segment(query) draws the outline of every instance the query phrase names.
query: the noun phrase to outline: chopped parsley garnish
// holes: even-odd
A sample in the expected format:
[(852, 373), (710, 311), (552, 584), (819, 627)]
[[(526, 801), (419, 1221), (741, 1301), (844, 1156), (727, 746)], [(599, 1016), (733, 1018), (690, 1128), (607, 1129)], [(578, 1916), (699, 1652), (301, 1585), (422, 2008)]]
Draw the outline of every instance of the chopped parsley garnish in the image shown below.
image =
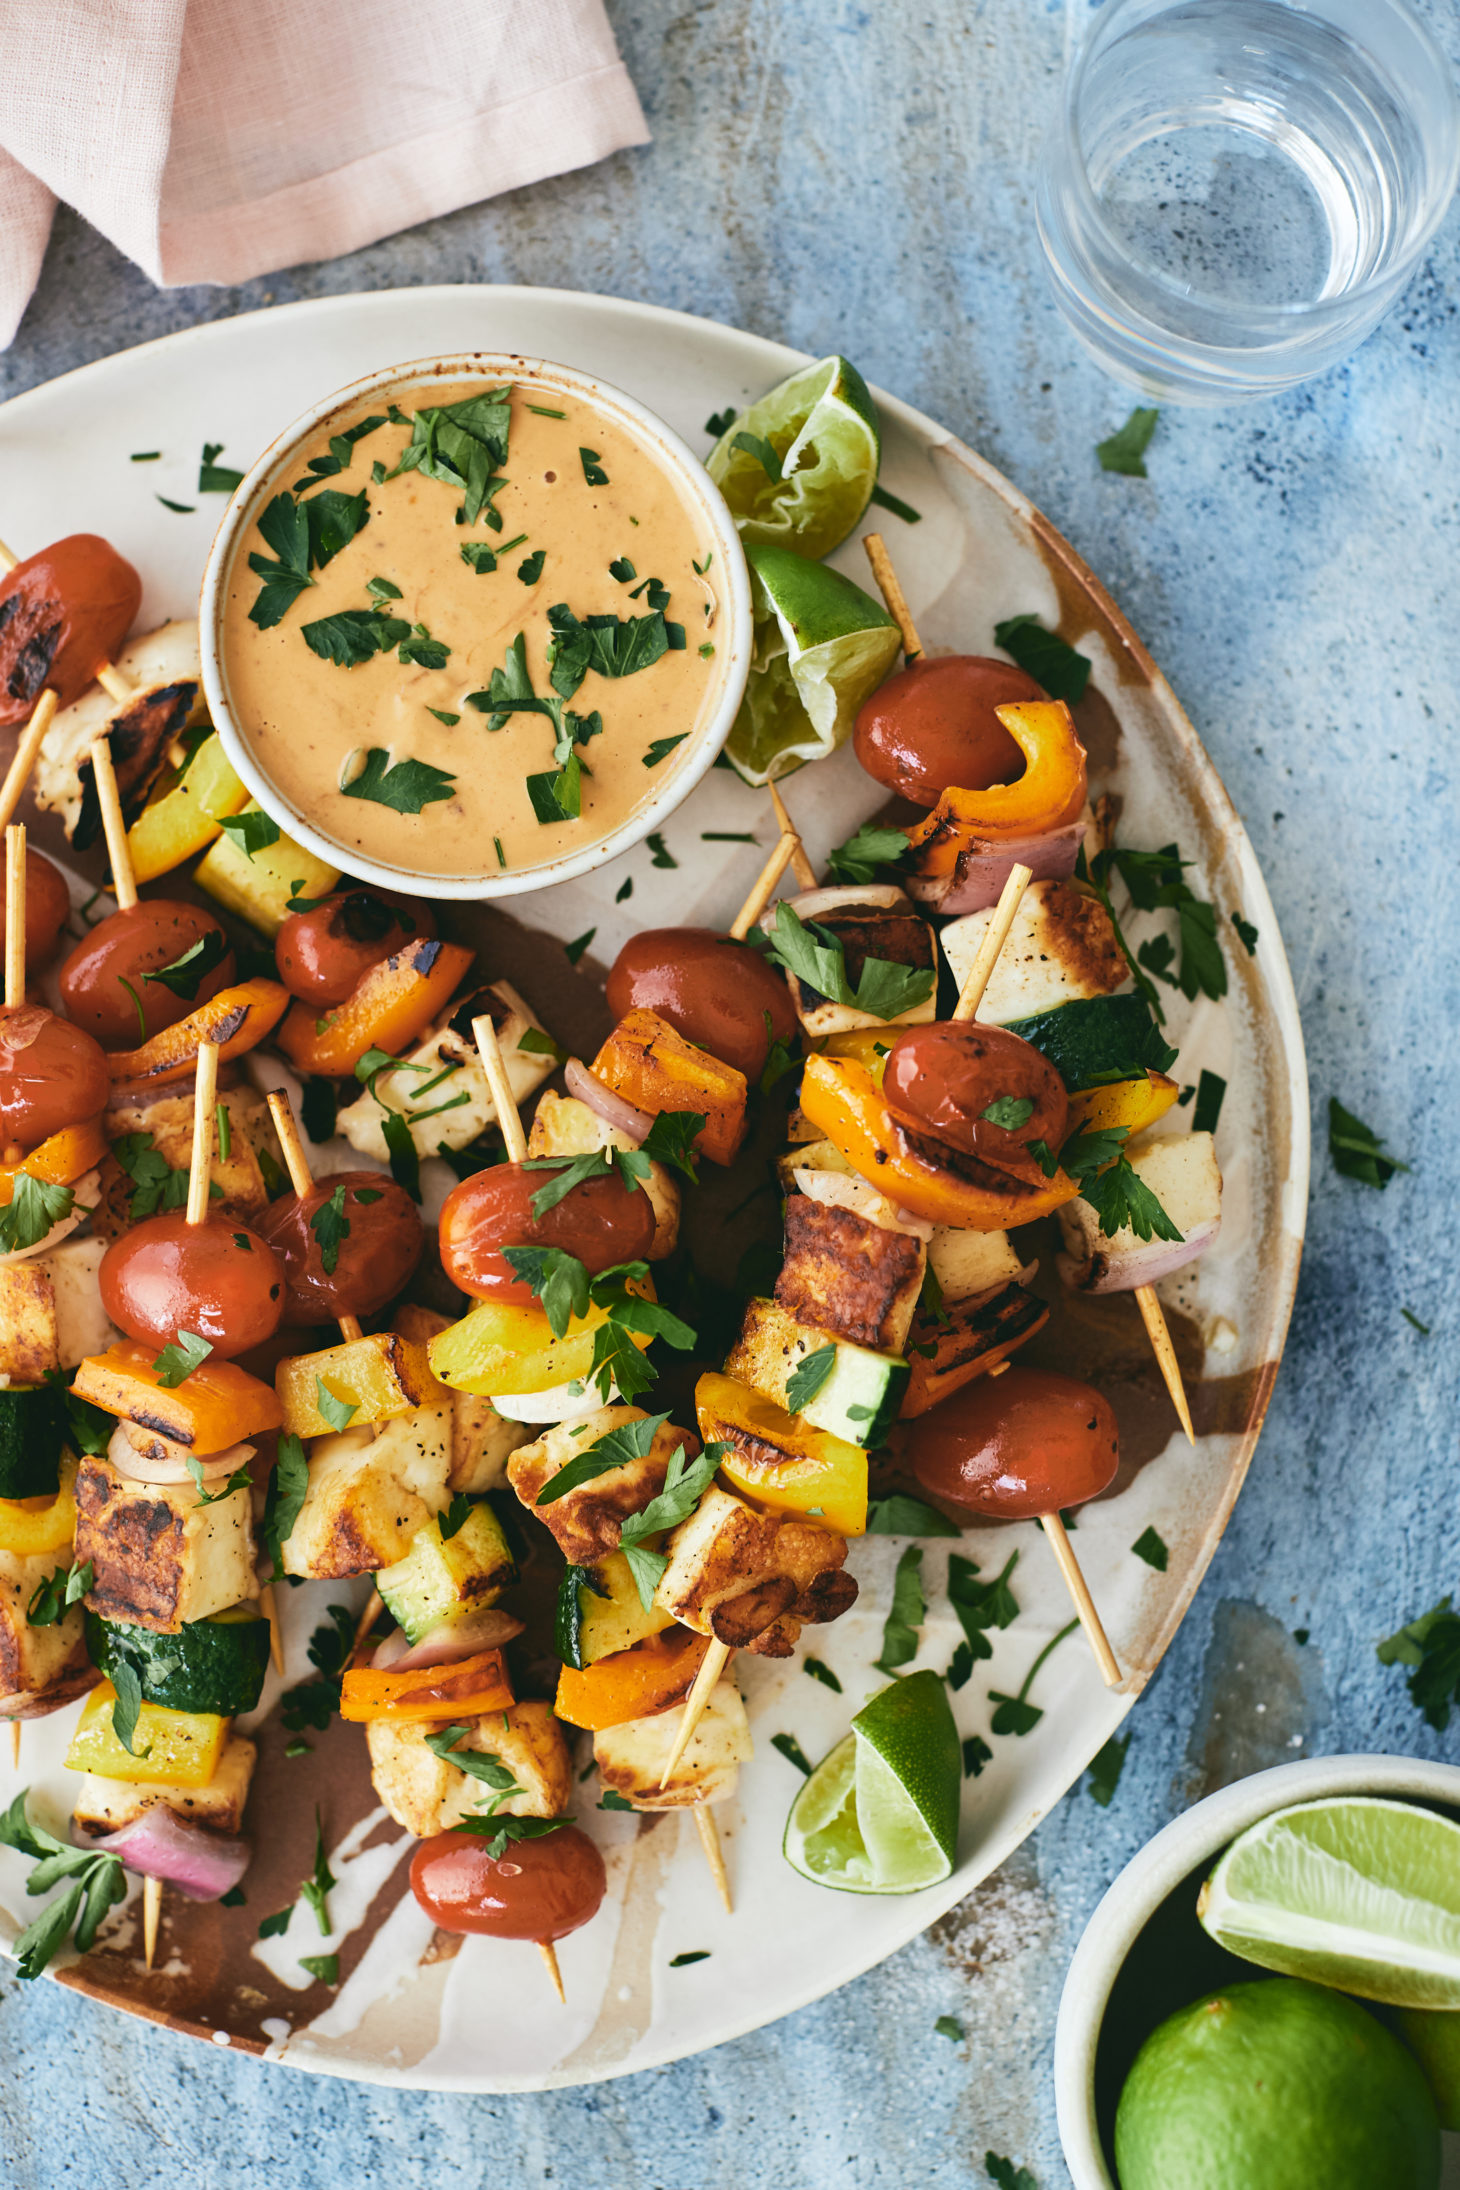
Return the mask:
[(783, 476), (782, 459), (772, 443), (767, 439), (742, 430), (734, 435), (731, 445), (732, 449), (751, 458), (760, 464), (770, 482), (779, 483)]
[(1382, 1665), (1400, 1664), (1411, 1669), (1408, 1687), (1411, 1700), (1438, 1733), (1447, 1730), (1453, 1706), (1460, 1701), (1460, 1615), (1451, 1609), (1452, 1597), (1447, 1594), (1425, 1613), (1377, 1645), (1376, 1654)]
[(674, 735), (654, 740), (641, 757), (642, 765), (651, 769), (658, 765), (678, 744), (685, 741), (690, 733), (679, 733)]
[[(227, 1162), (231, 1155), (232, 1136), (230, 1112), (226, 1103), (220, 1100), (215, 1106), (215, 1130), (218, 1154), (221, 1161)], [(251, 1251), (246, 1234), (234, 1234), (235, 1241), (245, 1251)]]
[[(188, 1171), (184, 1168), (174, 1168), (154, 1145), (151, 1133), (143, 1131), (120, 1136), (110, 1144), (111, 1152), (121, 1169), (134, 1183), (128, 1202), (128, 1219), (134, 1223), (161, 1210), (169, 1210), (185, 1206), (188, 1192)], [(213, 1180), (210, 1184), (210, 1196), (222, 1199), (222, 1188)]]
[(961, 1532), (959, 1526), (937, 1510), (916, 1497), (903, 1493), (895, 1493), (886, 1497), (870, 1500), (868, 1508), (867, 1533), (904, 1536), (939, 1537), (957, 1537)]
[(117, 1854), (70, 1846), (29, 1821), (26, 1812), (28, 1788), (17, 1795), (0, 1820), (0, 1843), (31, 1859), (35, 1866), (26, 1880), (27, 1894), (41, 1894), (65, 1880), (68, 1889), (54, 1900), (13, 1941), (18, 1975), (24, 1982), (38, 1977), (72, 1934), (77, 1951), (83, 1955), (92, 1950), (101, 1922), (112, 1907), (126, 1898), (127, 1886), (122, 1860)]
[(133, 452), (130, 457), (131, 462), (147, 462), (159, 460), (161, 456), (162, 451), (147, 451), (145, 452)]
[(202, 981), (219, 966), (230, 953), (231, 945), (221, 929), (210, 929), (176, 960), (156, 971), (143, 975), (144, 983), (162, 985), (183, 1001), (196, 1001)]
[(159, 1383), (163, 1389), (175, 1389), (188, 1379), (213, 1352), (212, 1344), (196, 1334), (180, 1329), (176, 1341), (165, 1347), (152, 1365), (157, 1369)]
[(1035, 1105), (1032, 1098), (1005, 1095), (997, 1097), (986, 1106), (980, 1114), (981, 1118), (1004, 1130), (1013, 1131), (1026, 1124), (1033, 1113)]
[(1329, 1099), (1329, 1151), (1338, 1174), (1383, 1190), (1396, 1172), (1410, 1172), (1408, 1164), (1383, 1152), (1384, 1142), (1334, 1098)]
[[(1176, 956), (1169, 938), (1164, 935), (1142, 944), (1137, 955), (1140, 965), (1192, 1000), (1200, 993), (1219, 1001), (1228, 991), (1227, 969), (1217, 940), (1215, 907), (1197, 897), (1183, 879), (1186, 863), (1173, 842), (1154, 852), (1140, 852), (1114, 847), (1097, 855), (1087, 878), (1111, 911), (1105, 892), (1111, 870), (1119, 873), (1137, 910), (1173, 909), (1177, 912), (1180, 959), (1174, 974), (1170, 969)], [(1132, 965), (1139, 986), (1148, 988)]]
[(791, 1372), (786, 1382), (786, 1407), (790, 1413), (800, 1413), (822, 1388), (835, 1366), (837, 1349), (832, 1343), (805, 1355)]
[(686, 1463), (684, 1447), (678, 1445), (670, 1458), (663, 1489), (642, 1511), (630, 1515), (621, 1523), (620, 1547), (631, 1570), (644, 1611), (651, 1609), (655, 1591), (670, 1562), (663, 1553), (650, 1549), (644, 1539), (677, 1527), (694, 1512), (715, 1475), (727, 1446), (711, 1441), (693, 1463)]
[(1255, 925), (1246, 920), (1240, 912), (1234, 910), (1231, 914), (1231, 920), (1249, 956), (1254, 956), (1259, 938), (1259, 932)]
[(1088, 1768), (1088, 1793), (1099, 1806), (1108, 1807), (1117, 1789), (1132, 1737), (1129, 1732), (1123, 1737), (1113, 1736), (1097, 1751)]
[(679, 863), (669, 851), (663, 833), (655, 831), (646, 838), (647, 847), (652, 855), (652, 867), (659, 869), (678, 869)]
[(631, 583), (637, 576), (635, 565), (627, 556), (612, 560), (608, 566), (610, 575), (618, 582), (626, 584)]
[(115, 1694), (112, 1710), (112, 1730), (123, 1749), (130, 1755), (144, 1757), (150, 1754), (150, 1748), (139, 1752), (133, 1747), (143, 1699), (139, 1672), (128, 1660), (117, 1659), (110, 1671)]
[(609, 483), (608, 476), (602, 468), (598, 452), (581, 446), (578, 451), (583, 470), (585, 482), (591, 486), (601, 486)]
[(287, 1932), (292, 1917), (295, 1904), (294, 1903), (262, 1920), (256, 1928), (259, 1939), (281, 1936)]
[(770, 1737), (772, 1746), (790, 1762), (804, 1776), (810, 1778), (813, 1768), (795, 1737), (784, 1732)]
[(758, 839), (753, 832), (711, 831), (701, 831), (701, 841), (714, 842), (757, 843)]
[(831, 1002), (854, 1008), (884, 1021), (898, 1017), (933, 995), (937, 975), (932, 967), (916, 968), (867, 956), (854, 989), (848, 981), (844, 946), (831, 930), (814, 921), (804, 925), (786, 900), (777, 903), (775, 929), (769, 933), (771, 961), (787, 968), (809, 989)]
[(249, 555), (249, 568), (265, 582), (250, 612), (250, 618), (261, 630), (277, 626), (302, 591), (315, 583), (310, 574), (310, 541), (307, 517), (289, 493), (283, 493), (269, 502), (258, 521), (258, 530), (277, 560), (271, 560), (255, 551)]
[(1169, 1553), (1167, 1545), (1153, 1526), (1148, 1526), (1131, 1547), (1133, 1553), (1158, 1572), (1166, 1573), (1169, 1561)]
[(1144, 1242), (1154, 1237), (1178, 1243), (1186, 1236), (1175, 1226), (1154, 1192), (1142, 1179), (1123, 1153), (1113, 1165), (1082, 1181), (1082, 1196), (1098, 1213), (1102, 1233), (1108, 1238), (1126, 1227)]
[(239, 1490), (252, 1487), (252, 1476), (247, 1465), (233, 1471), (216, 1491), (210, 1492), (206, 1490), (203, 1463), (199, 1457), (190, 1454), (185, 1457), (185, 1466), (194, 1483), (197, 1493), (195, 1504), (199, 1508), (222, 1502)]
[(1199, 1132), (1215, 1132), (1223, 1105), (1227, 1084), (1224, 1077), (1203, 1068), (1200, 1074), (1193, 1117), (1193, 1130)]
[(740, 413), (731, 407), (722, 411), (712, 413), (705, 423), (704, 431), (717, 440), (723, 437)]
[(965, 2032), (961, 2023), (951, 2016), (944, 2015), (937, 2018), (933, 2027), (936, 2034), (957, 2043), (964, 2042)]
[(687, 1950), (670, 1958), (668, 1966), (674, 1968), (689, 1966), (709, 1958), (712, 1950)]
[(577, 965), (593, 941), (596, 934), (596, 926), (563, 945), (564, 953), (571, 964)]
[(356, 1403), (346, 1402), (331, 1391), (322, 1378), (316, 1376), (316, 1405), (319, 1413), (334, 1432), (342, 1432), (347, 1429), (358, 1409)]
[(1090, 659), (1073, 649), (1061, 636), (1046, 629), (1034, 614), (1023, 614), (996, 624), (995, 642), (1054, 699), (1074, 704), (1084, 695), (1092, 666)]
[(886, 509), (909, 524), (921, 522), (921, 512), (877, 483), (872, 489), (870, 499), (873, 504)]
[(339, 1956), (337, 1952), (321, 1955), (299, 1957), (299, 1966), (320, 1982), (330, 1987), (338, 1986), (339, 1979)]
[(536, 773), (526, 777), (526, 786), (535, 817), (540, 825), (553, 825), (579, 818), (581, 813), (581, 765), (577, 753), (572, 753), (561, 769)]
[(949, 1554), (947, 1588), (949, 1600), (964, 1632), (964, 1641), (958, 1645), (945, 1678), (955, 1691), (965, 1684), (976, 1661), (992, 1657), (992, 1647), (985, 1632), (989, 1627), (1006, 1628), (1018, 1617), (1019, 1607), (1008, 1582), (1019, 1556), (1017, 1550), (1013, 1552), (998, 1575), (988, 1581), (980, 1581), (978, 1565), (959, 1554)]
[(331, 1928), (326, 1895), (338, 1884), (329, 1867), (325, 1849), (320, 1811), (316, 1804), (316, 1843), (312, 1875), (301, 1884), (300, 1896), (313, 1911), (321, 1936), (327, 1936)]
[(507, 459), (510, 424), (510, 390), (505, 388), (473, 396), (454, 404), (418, 411), (411, 421), (412, 436), (388, 479), (413, 470), (463, 492), (462, 521), (473, 525), (486, 507), (488, 524), (496, 531), (502, 522), (490, 502), (503, 481), (495, 476)]
[(197, 491), (201, 493), (218, 493), (231, 494), (242, 482), (245, 473), (234, 468), (218, 465), (215, 460), (222, 452), (223, 444), (204, 443), (200, 464)]
[(874, 1662), (879, 1670), (891, 1674), (917, 1654), (918, 1631), (926, 1615), (926, 1602), (921, 1583), (922, 1548), (910, 1545), (900, 1556), (895, 1574), (891, 1608), (884, 1624), (881, 1654)]
[(621, 678), (648, 668), (670, 649), (670, 637), (661, 606), (652, 606), (647, 614), (622, 619), (611, 613), (596, 614), (582, 620), (563, 602), (548, 609), (550, 678), (554, 691), (566, 700), (574, 697), (590, 668), (605, 678)]
[[(337, 476), (352, 465), (356, 445), (387, 422), (385, 414), (374, 414), (342, 433), (329, 436), (329, 454), (308, 459), (306, 468), (309, 476), (295, 482), (293, 490), (299, 497), (318, 486), (327, 478)], [(385, 477), (383, 464), (375, 467), (377, 483)]]
[(448, 727), (453, 727), (459, 724), (461, 718), (459, 713), (428, 707), (427, 712)]
[(73, 1564), (53, 1570), (49, 1577), (38, 1585), (27, 1604), (26, 1619), (31, 1627), (42, 1627), (57, 1624), (68, 1610), (82, 1598), (94, 1583), (94, 1562), (88, 1561), (80, 1565)]
[(219, 826), (251, 862), (259, 851), (271, 846), (279, 841), (281, 832), (278, 824), (271, 816), (261, 810), (252, 810), (221, 818)]
[(565, 419), (567, 415), (566, 411), (529, 403), (526, 407), (532, 414), (560, 420)]
[(344, 796), (371, 801), (403, 814), (417, 815), (430, 803), (450, 800), (455, 794), (455, 776), (414, 758), (391, 765), (389, 749), (373, 746), (367, 750), (364, 770), (342, 789)]
[(993, 1751), (982, 1737), (976, 1735), (965, 1738), (962, 1745), (963, 1777), (980, 1777), (985, 1766), (993, 1760)]
[(342, 1677), (354, 1649), (356, 1618), (350, 1608), (335, 1604), (327, 1607), (327, 1619), (314, 1629), (306, 1654), (317, 1670), (317, 1676), (283, 1692), (280, 1705), (283, 1727), (296, 1734), (307, 1728), (323, 1733), (339, 1706)]
[(308, 1466), (302, 1442), (296, 1435), (286, 1433), (279, 1436), (276, 1464), (268, 1483), (262, 1529), (263, 1542), (273, 1559), (272, 1580), (282, 1579), (282, 1547), (291, 1534), (306, 1497), (308, 1486)]
[(829, 872), (838, 882), (849, 885), (864, 885), (876, 882), (886, 869), (896, 866), (909, 851), (909, 838), (904, 830), (868, 822), (863, 824), (848, 842), (832, 851), (828, 859)]
[[(74, 1203), (74, 1189), (36, 1178), (23, 1170), (15, 1175), (12, 1200), (0, 1209), (0, 1253), (23, 1252), (41, 1243), (55, 1225), (71, 1213)], [(186, 1197), (186, 1173), (184, 1179), (184, 1201)]]
[(528, 555), (518, 566), (517, 575), (521, 582), (529, 586), (535, 585), (541, 578), (545, 562), (545, 549), (540, 548)]
[(186, 505), (158, 493), (155, 497), (162, 506), (175, 513), (184, 514), (190, 514), (195, 513), (196, 505)]
[(1028, 1702), (1028, 1693), (1038, 1672), (1053, 1650), (1075, 1630), (1079, 1623), (1073, 1619), (1058, 1631), (1037, 1655), (1017, 1695), (1012, 1697), (997, 1691), (988, 1691), (988, 1699), (996, 1706), (991, 1719), (991, 1731), (996, 1735), (1026, 1735), (1038, 1724), (1043, 1715), (1043, 1709)]
[(1148, 476), (1144, 453), (1150, 442), (1160, 416), (1159, 409), (1138, 407), (1132, 410), (1123, 425), (1111, 435), (1097, 444), (1095, 452), (1101, 469), (1108, 473), (1144, 478)]
[(839, 1694), (843, 1692), (842, 1683), (834, 1672), (819, 1659), (809, 1656), (803, 1660), (802, 1669), (807, 1675)]
[(614, 903), (619, 904), (624, 902), (632, 895), (634, 885), (632, 875), (626, 878), (615, 894)]
[(1431, 1327), (1423, 1322), (1410, 1310), (1406, 1307), (1401, 1307), (1401, 1313), (1405, 1320), (1420, 1334), (1426, 1336), (1431, 1335)]
[(985, 2167), (991, 2181), (997, 2186), (997, 2190), (1038, 2190), (1037, 2180), (1029, 2170), (1021, 2166), (1016, 2169), (1012, 2161), (988, 2151), (985, 2155)]

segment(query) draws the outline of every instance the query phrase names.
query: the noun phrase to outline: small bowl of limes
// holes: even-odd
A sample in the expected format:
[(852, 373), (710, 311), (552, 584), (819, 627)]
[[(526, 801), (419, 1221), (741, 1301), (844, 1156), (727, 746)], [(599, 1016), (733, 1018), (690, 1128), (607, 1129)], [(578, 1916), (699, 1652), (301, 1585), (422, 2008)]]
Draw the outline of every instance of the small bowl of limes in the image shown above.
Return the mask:
[(1402, 1757), (1338, 1756), (1285, 1765), (1222, 1789), (1172, 1822), (1133, 1859), (1102, 1899), (1070, 1964), (1056, 2029), (1055, 2078), (1060, 2137), (1076, 2190), (1439, 2190), (1445, 2131), (1460, 2131), (1460, 1768)]

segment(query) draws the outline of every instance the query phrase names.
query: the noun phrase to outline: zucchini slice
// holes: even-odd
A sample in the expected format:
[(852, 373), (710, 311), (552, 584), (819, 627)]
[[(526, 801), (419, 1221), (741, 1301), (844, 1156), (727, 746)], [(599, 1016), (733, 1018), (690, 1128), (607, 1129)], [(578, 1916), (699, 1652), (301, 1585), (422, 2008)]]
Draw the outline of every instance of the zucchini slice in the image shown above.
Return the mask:
[(1175, 1060), (1178, 1052), (1164, 1039), (1144, 996), (1129, 993), (1075, 1000), (1053, 1009), (1008, 1023), (1007, 1030), (1029, 1042), (1052, 1063), (1071, 1092), (1110, 1082), (1142, 1076), (1148, 1069), (1164, 1073)]
[(51, 1384), (36, 1386), (12, 1385), (0, 1388), (0, 1498), (10, 1500), (45, 1496), (54, 1498), (59, 1491), (59, 1464), (66, 1437), (63, 1395)]
[(404, 1558), (377, 1573), (376, 1583), (384, 1603), (412, 1644), (421, 1641), (433, 1628), (445, 1622), (465, 1618), (496, 1603), (504, 1586), (516, 1579), (516, 1566), (502, 1526), (488, 1499), (474, 1500), (467, 1518), (458, 1531), (443, 1541), (439, 1516), (417, 1531)]
[(270, 1626), (253, 1605), (240, 1605), (214, 1617), (186, 1623), (176, 1633), (157, 1632), (127, 1623), (107, 1621), (88, 1611), (86, 1619), (87, 1648), (95, 1665), (111, 1678), (119, 1661), (130, 1665), (140, 1680), (143, 1701), (174, 1711), (232, 1717), (252, 1710), (258, 1704), (269, 1660)]

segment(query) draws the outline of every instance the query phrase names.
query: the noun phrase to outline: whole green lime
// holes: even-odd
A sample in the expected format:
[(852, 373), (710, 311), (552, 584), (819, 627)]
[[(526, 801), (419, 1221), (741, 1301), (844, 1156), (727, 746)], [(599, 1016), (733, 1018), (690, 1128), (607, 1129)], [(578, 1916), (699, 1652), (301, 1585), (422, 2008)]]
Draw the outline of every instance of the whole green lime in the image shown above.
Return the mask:
[(1434, 2190), (1440, 2179), (1441, 2151), (1436, 2107), (1417, 2063), (1394, 2036), (1354, 2000), (1300, 1979), (1273, 1979), (1229, 1986), (1168, 2018), (1144, 2043), (1124, 2086), (1117, 2113), (1115, 2143), (1120, 2190)]
[(1397, 2018), (1400, 2032), (1418, 2058), (1436, 2101), (1442, 2128), (1451, 2131), (1460, 2130), (1460, 2013), (1450, 2011), (1402, 2010)]

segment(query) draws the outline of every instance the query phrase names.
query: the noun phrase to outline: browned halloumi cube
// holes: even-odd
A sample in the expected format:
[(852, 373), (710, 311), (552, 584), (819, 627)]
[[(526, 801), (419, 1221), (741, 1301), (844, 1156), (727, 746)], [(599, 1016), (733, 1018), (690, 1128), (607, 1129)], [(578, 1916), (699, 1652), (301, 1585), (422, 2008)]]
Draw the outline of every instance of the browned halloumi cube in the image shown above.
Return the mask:
[(657, 1588), (654, 1602), (683, 1624), (732, 1646), (776, 1657), (790, 1653), (802, 1622), (834, 1619), (856, 1599), (856, 1583), (843, 1572), (847, 1548), (845, 1538), (810, 1523), (756, 1512), (739, 1498), (712, 1485), (693, 1514), (673, 1531), (664, 1547), (670, 1562)]
[(904, 1348), (923, 1281), (926, 1254), (921, 1240), (909, 1233), (886, 1229), (849, 1209), (819, 1202), (800, 1192), (789, 1197), (785, 1209), (786, 1251), (774, 1298), (797, 1319), (877, 1351), (899, 1354)]
[(234, 1836), (241, 1831), (249, 1787), (258, 1752), (254, 1741), (229, 1732), (212, 1778), (202, 1788), (164, 1782), (133, 1783), (88, 1773), (81, 1778), (73, 1810), (73, 1822), (85, 1834), (95, 1838), (121, 1829), (151, 1808), (165, 1806), (186, 1821)]
[(59, 1367), (58, 1330), (54, 1282), (43, 1260), (0, 1262), (0, 1375), (16, 1384), (39, 1385), (47, 1373)]
[(602, 1408), (580, 1423), (557, 1423), (539, 1439), (515, 1452), (507, 1463), (507, 1477), (522, 1504), (550, 1529), (569, 1563), (590, 1566), (618, 1548), (621, 1524), (628, 1515), (643, 1511), (663, 1489), (670, 1459), (681, 1444), (688, 1460), (696, 1457), (701, 1447), (697, 1436), (667, 1423), (659, 1426), (645, 1457), (628, 1459), (543, 1507), (537, 1507), (537, 1496), (564, 1466), (589, 1450), (611, 1431), (646, 1419), (645, 1409), (623, 1404)]
[[(130, 1135), (150, 1134), (152, 1149), (174, 1170), (186, 1174), (190, 1163), (193, 1126), (192, 1091), (185, 1094), (161, 1095), (147, 1102), (113, 1102), (106, 1114), (103, 1125), (112, 1148), (100, 1167), (101, 1195), (92, 1228), (108, 1242), (130, 1226), (135, 1182), (118, 1160), (115, 1144)], [(219, 1102), (229, 1116), (229, 1154), (222, 1156), (216, 1135), (209, 1180), (220, 1190), (210, 1201), (210, 1214), (248, 1225), (268, 1206), (268, 1195), (257, 1151), (265, 1146), (278, 1163), (279, 1153), (264, 1097), (245, 1084), (220, 1087)]]
[[(39, 1699), (90, 1668), (85, 1648), (83, 1614), (79, 1602), (66, 1610), (61, 1620), (46, 1626), (30, 1626), (26, 1611), (36, 1592), (56, 1570), (70, 1564), (65, 1552), (21, 1555), (0, 1549), (0, 1715), (15, 1717), (35, 1714), (11, 1707), (11, 1699)], [(57, 1708), (60, 1698), (43, 1708)], [(81, 1691), (72, 1685), (71, 1695)]]
[[(448, 1482), (449, 1491), (480, 1495), (505, 1484), (507, 1457), (531, 1436), (531, 1428), (500, 1415), (489, 1397), (440, 1386), (440, 1395), (450, 1397), (452, 1409), (451, 1467)], [(392, 1328), (423, 1349), (433, 1337), (449, 1327), (449, 1318), (416, 1303), (402, 1303), (394, 1312)]]
[(50, 1276), (54, 1294), (59, 1365), (66, 1370), (74, 1369), (86, 1356), (104, 1354), (122, 1335), (111, 1323), (101, 1299), (98, 1273), (109, 1242), (96, 1236), (72, 1237), (36, 1260)]
[(84, 1603), (104, 1619), (131, 1622), (159, 1632), (176, 1632), (187, 1622), (202, 1619), (258, 1594), (250, 1489), (245, 1486), (203, 1505), (194, 1483), (155, 1485), (131, 1481), (105, 1458), (84, 1457), (76, 1478), (77, 1524), (74, 1557), (77, 1565), (92, 1564), (93, 1581)]
[(680, 1723), (680, 1711), (672, 1710), (619, 1724), (594, 1734), (594, 1756), (603, 1784), (646, 1812), (672, 1810), (725, 1799), (735, 1791), (739, 1765), (753, 1757), (753, 1744), (743, 1701), (733, 1680), (722, 1679), (712, 1692), (704, 1714), (666, 1784), (661, 1785)]
[[(385, 1716), (366, 1723), (373, 1784), (389, 1814), (411, 1834), (424, 1838), (446, 1831), (490, 1801), (496, 1790), (429, 1748), (426, 1738), (440, 1729), (427, 1723), (398, 1723)], [(509, 1771), (521, 1792), (502, 1801), (496, 1814), (541, 1817), (563, 1816), (569, 1806), (572, 1789), (572, 1761), (561, 1725), (547, 1701), (529, 1700), (467, 1722), (470, 1730), (455, 1747), (492, 1757)]]
[(452, 1409), (447, 1403), (415, 1410), (382, 1423), (373, 1438), (370, 1429), (350, 1430), (316, 1440), (309, 1455), (309, 1481), (304, 1502), (282, 1550), (285, 1572), (311, 1579), (342, 1579), (390, 1566), (403, 1556), (416, 1532), (449, 1503), (447, 1481), (451, 1463)]

